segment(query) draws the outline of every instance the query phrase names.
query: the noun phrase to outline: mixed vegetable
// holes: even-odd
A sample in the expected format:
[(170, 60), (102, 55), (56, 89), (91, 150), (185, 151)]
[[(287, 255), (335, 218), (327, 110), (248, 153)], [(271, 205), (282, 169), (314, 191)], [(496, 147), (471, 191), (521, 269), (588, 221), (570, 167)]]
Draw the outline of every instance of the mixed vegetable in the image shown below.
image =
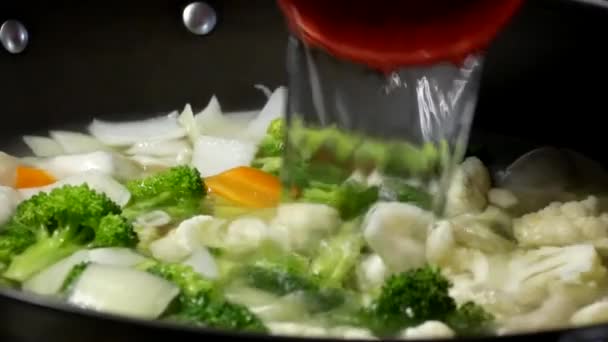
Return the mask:
[[(493, 187), (488, 171), (479, 159), (470, 156), (456, 169), (447, 197), (444, 216), (433, 212), (434, 180), (426, 177), (442, 165), (445, 147), (426, 146), (420, 149), (402, 143), (365, 140), (335, 129), (301, 129), (291, 141), (298, 145), (298, 158), (289, 174), (291, 187), (282, 187), (282, 164), (286, 147), (283, 113), (286, 89), (278, 88), (261, 111), (223, 114), (216, 98), (196, 116), (188, 105), (182, 112), (138, 122), (114, 123), (94, 120), (88, 134), (53, 130), (49, 137), (24, 137), (35, 156), (20, 158), (0, 153), (0, 284), (34, 294), (62, 298), (70, 304), (109, 313), (145, 319), (159, 319), (207, 327), (269, 334), (355, 338), (430, 338), (499, 334), (608, 321), (608, 273), (603, 259), (608, 253), (608, 214), (602, 211), (597, 197), (576, 198), (562, 203), (548, 201), (542, 211), (524, 209), (514, 191)], [(405, 170), (407, 178), (394, 177)]]

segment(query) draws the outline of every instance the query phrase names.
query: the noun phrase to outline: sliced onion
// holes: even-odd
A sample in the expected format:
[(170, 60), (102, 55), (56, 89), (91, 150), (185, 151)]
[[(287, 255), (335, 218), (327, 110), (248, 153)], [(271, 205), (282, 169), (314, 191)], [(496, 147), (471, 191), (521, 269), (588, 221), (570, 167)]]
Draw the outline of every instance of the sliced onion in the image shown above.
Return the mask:
[(104, 151), (109, 149), (109, 148), (90, 135), (78, 132), (62, 131), (51, 131), (50, 134), (51, 138), (55, 140), (61, 147), (65, 153), (71, 154), (92, 152), (97, 151)]
[(139, 318), (152, 319), (159, 317), (169, 304), (179, 293), (179, 289), (172, 283), (143, 271), (123, 267), (93, 264), (87, 267), (75, 284), (74, 288), (68, 300), (69, 303), (82, 307), (104, 312)]
[(139, 121), (117, 122), (110, 122), (98, 120), (94, 120), (89, 127), (91, 134), (105, 144), (111, 146), (128, 146), (144, 140), (170, 140), (184, 137), (187, 131), (180, 125), (176, 116), (171, 115), (159, 117)]
[(250, 122), (257, 117), (261, 110), (249, 110), (247, 111), (240, 111), (226, 112), (225, 117), (229, 119), (245, 129)]
[(199, 171), (203, 177), (209, 177), (239, 166), (248, 166), (253, 159), (257, 149), (255, 144), (248, 142), (217, 137), (205, 136), (201, 136), (197, 141), (194, 147), (192, 163)]
[(57, 178), (60, 179), (71, 176), (75, 176), (83, 172), (90, 171), (96, 171), (110, 175), (120, 180), (127, 180), (136, 178), (140, 175), (142, 171), (137, 164), (125, 157), (111, 152), (98, 151), (96, 152), (82, 154), (64, 155), (43, 159), (33, 162), (33, 165), (42, 169), (50, 173)]
[(71, 255), (48, 267), (23, 283), (23, 290), (42, 295), (52, 295), (58, 293), (65, 279), (73, 267), (83, 262), (90, 262), (108, 265), (131, 267), (143, 262), (146, 258), (127, 248), (98, 248), (96, 249), (79, 251)]
[(24, 143), (28, 146), (34, 155), (40, 157), (48, 157), (60, 155), (65, 153), (61, 145), (52, 139), (47, 137), (35, 136), (29, 136), (27, 135), (23, 137)]
[(57, 182), (47, 186), (35, 188), (20, 189), (19, 191), (23, 199), (28, 199), (40, 192), (49, 192), (56, 188), (66, 185), (79, 185), (86, 184), (92, 189), (98, 192), (103, 193), (116, 203), (122, 207), (128, 203), (131, 195), (125, 186), (115, 180), (111, 177), (98, 171), (91, 170), (80, 174), (65, 178)]
[(59, 261), (43, 270), (24, 282), (21, 288), (26, 291), (42, 295), (52, 295), (58, 293), (65, 279), (73, 267), (83, 262), (89, 261), (89, 255), (88, 251), (85, 250), (79, 251)]
[(210, 126), (216, 122), (223, 119), (223, 116), (220, 104), (215, 94), (210, 100), (208, 104), (202, 111), (195, 115), (195, 119), (199, 129), (203, 132), (207, 126)]
[(266, 133), (268, 127), (271, 121), (277, 118), (283, 117), (285, 114), (287, 103), (287, 87), (278, 87), (273, 93), (257, 117), (249, 123), (247, 130), (249, 135), (257, 139), (261, 139)]
[(255, 88), (263, 92), (266, 97), (268, 98), (272, 95), (272, 91), (266, 86), (262, 84), (255, 84), (254, 87)]
[(216, 279), (219, 277), (219, 273), (218, 266), (214, 258), (210, 253), (207, 248), (203, 247), (199, 247), (185, 260), (181, 263), (188, 265), (192, 267), (194, 271), (209, 279)]
[(148, 212), (141, 215), (136, 218), (133, 224), (136, 226), (146, 228), (156, 228), (164, 226), (171, 222), (171, 218), (169, 214), (164, 211), (160, 210), (153, 210), (155, 211)]
[(195, 115), (195, 120), (198, 126), (199, 131), (201, 135), (238, 139), (242, 140), (248, 138), (246, 134), (246, 128), (250, 120), (251, 112), (237, 112), (225, 115), (223, 114), (219, 103), (216, 97), (214, 95), (207, 106), (199, 113)]
[(17, 166), (19, 165), (19, 160), (12, 156), (3, 152), (0, 152), (0, 185), (9, 186), (11, 187), (15, 185), (16, 173)]
[(191, 104), (186, 104), (183, 110), (178, 119), (179, 122), (185, 130), (191, 142), (193, 143), (197, 140), (201, 133), (200, 132), (199, 127), (195, 119), (194, 114), (190, 105)]
[(142, 141), (135, 144), (125, 151), (127, 154), (134, 155), (144, 155), (158, 157), (165, 157), (170, 156), (174, 157), (181, 154), (187, 153), (191, 153), (191, 147), (185, 140), (168, 140), (166, 141)]

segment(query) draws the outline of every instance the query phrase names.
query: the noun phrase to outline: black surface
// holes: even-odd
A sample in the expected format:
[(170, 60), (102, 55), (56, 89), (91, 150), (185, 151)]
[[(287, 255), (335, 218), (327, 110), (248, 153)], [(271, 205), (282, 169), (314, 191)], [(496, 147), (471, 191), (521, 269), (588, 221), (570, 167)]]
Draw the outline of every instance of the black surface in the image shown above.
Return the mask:
[[(229, 0), (215, 2), (221, 9), (222, 19), (217, 30), (211, 36), (197, 37), (187, 32), (181, 23), (182, 1), (57, 1), (41, 4), (29, 2), (0, 1), (0, 20), (11, 18), (22, 20), (31, 32), (31, 43), (24, 54), (13, 56), (0, 49), (0, 101), (1, 107), (0, 142), (4, 144), (22, 134), (59, 126), (67, 122), (86, 122), (93, 117), (118, 118), (172, 110), (190, 101), (196, 109), (204, 106), (212, 94), (217, 94), (223, 106), (229, 110), (259, 107), (265, 100), (251, 85), (260, 82), (272, 87), (285, 83), (284, 58), (286, 36), (282, 19), (273, 1)], [(576, 148), (597, 159), (608, 161), (603, 149), (606, 128), (600, 121), (606, 113), (605, 107), (608, 53), (602, 45), (608, 35), (608, 13), (596, 8), (577, 5), (565, 0), (529, 0), (524, 10), (490, 49), (475, 124), (475, 142), (487, 145), (493, 150), (493, 157), (519, 153), (519, 145), (481, 133), (496, 132), (528, 140)], [(171, 329), (151, 322), (139, 323), (49, 308), (0, 294), (0, 341), (98, 341), (179, 340), (197, 338), (236, 340), (237, 337), (201, 331)], [(504, 340), (539, 339), (549, 341), (608, 341), (608, 326), (571, 332), (548, 333)]]

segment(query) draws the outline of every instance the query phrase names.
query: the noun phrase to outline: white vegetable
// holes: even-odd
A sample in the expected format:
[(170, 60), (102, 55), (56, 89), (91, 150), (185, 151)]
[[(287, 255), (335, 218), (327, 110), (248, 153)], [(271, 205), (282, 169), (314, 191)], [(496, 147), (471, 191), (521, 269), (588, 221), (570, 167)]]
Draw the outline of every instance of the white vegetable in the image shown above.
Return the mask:
[(91, 134), (103, 143), (110, 146), (127, 146), (145, 140), (170, 140), (184, 137), (187, 131), (179, 124), (175, 112), (169, 115), (138, 121), (112, 122), (98, 120), (94, 120), (89, 127)]
[(379, 254), (391, 271), (399, 272), (424, 265), (426, 261), (425, 250), (426, 239), (430, 226), (434, 218), (432, 213), (410, 204), (394, 202), (379, 202), (371, 208), (365, 218), (362, 226), (365, 239), (372, 250)]
[(86, 153), (91, 152), (108, 150), (109, 148), (93, 137), (87, 134), (78, 132), (64, 131), (57, 130), (59, 131), (50, 131), (50, 135), (61, 147), (64, 152), (68, 154)]
[(135, 163), (124, 157), (115, 153), (103, 151), (89, 153), (68, 155), (63, 155), (49, 158), (41, 159), (34, 163), (34, 166), (38, 167), (48, 172), (58, 179), (78, 175), (86, 171), (94, 170), (111, 176), (120, 180), (128, 180), (138, 177), (142, 171)]
[(22, 284), (22, 290), (42, 295), (52, 295), (57, 293), (60, 289), (67, 276), (73, 267), (80, 263), (89, 261), (89, 255), (88, 251), (79, 251), (59, 261), (36, 274)]
[(220, 137), (228, 139), (249, 140), (249, 138), (246, 133), (247, 124), (250, 120), (251, 114), (239, 115), (247, 112), (235, 113), (236, 115), (231, 116), (223, 114), (219, 103), (216, 97), (212, 96), (208, 105), (199, 113), (194, 116), (200, 135), (216, 137)]
[(340, 217), (337, 210), (329, 206), (321, 204), (303, 203), (290, 203), (280, 205), (277, 209), (277, 214), (271, 223), (271, 229), (279, 230), (283, 229), (287, 232), (288, 244), (291, 249), (302, 251), (310, 251), (311, 246), (338, 229), (340, 225)]
[(188, 143), (183, 140), (176, 140), (154, 141), (145, 140), (136, 143), (124, 152), (130, 155), (144, 155), (156, 157), (174, 157), (181, 154), (191, 154), (191, 149)]
[(506, 238), (505, 235), (510, 235), (511, 229), (510, 217), (506, 216), (498, 210), (494, 210), (486, 214), (487, 210), (482, 214), (466, 214), (451, 218), (449, 221), (452, 227), (453, 234), (456, 241), (459, 245), (480, 250), (487, 253), (500, 253), (512, 250), (516, 247), (514, 242)]
[(570, 323), (576, 326), (582, 326), (605, 323), (608, 322), (608, 302), (605, 298), (601, 300), (579, 309), (574, 313), (570, 319)]
[(0, 185), (0, 226), (9, 221), (13, 214), (17, 206), (20, 202), (21, 198), (20, 194), (13, 188)]
[(592, 295), (599, 285), (606, 283), (607, 271), (602, 264), (600, 257), (593, 246), (588, 244), (580, 244), (563, 247), (544, 247), (533, 250), (518, 251), (514, 252), (508, 265), (508, 276), (505, 280), (504, 289), (512, 293), (516, 293), (519, 300), (524, 303), (536, 303), (547, 295), (549, 286), (569, 286), (568, 296), (574, 297), (576, 291), (585, 298), (585, 294)]
[(452, 224), (449, 221), (443, 220), (436, 223), (430, 231), (426, 241), (426, 257), (429, 262), (436, 265), (444, 265), (449, 264), (449, 259), (453, 250), (457, 247), (456, 241), (454, 236)]
[(556, 202), (537, 212), (528, 214), (514, 221), (514, 234), (520, 245), (526, 247), (549, 246), (564, 246), (579, 243), (592, 243), (605, 253), (608, 248), (608, 213), (600, 213), (597, 198), (591, 196), (580, 202), (575, 201), (564, 203)]
[(236, 219), (230, 223), (227, 229), (226, 236), (224, 240), (225, 246), (231, 250), (246, 253), (255, 250), (261, 243), (269, 238), (269, 228), (265, 222), (257, 218), (244, 217)]
[(246, 142), (238, 140), (207, 136), (201, 136), (197, 141), (194, 148), (192, 163), (199, 171), (203, 177), (209, 177), (239, 166), (248, 166), (253, 159), (257, 149), (253, 143)]
[(148, 228), (156, 228), (164, 226), (171, 222), (171, 218), (169, 214), (164, 211), (160, 210), (156, 210), (149, 212), (145, 213), (139, 216), (134, 220), (133, 225), (137, 227)]
[(191, 266), (193, 270), (204, 276), (205, 278), (212, 279), (218, 279), (219, 273), (218, 266), (214, 258), (211, 254), (208, 249), (204, 247), (200, 247), (193, 251), (191, 255), (181, 263)]
[(160, 170), (164, 170), (168, 168), (180, 165), (189, 164), (191, 155), (187, 157), (183, 155), (178, 155), (176, 159), (176, 157), (155, 157), (144, 155), (135, 155), (130, 157), (131, 160), (137, 163), (147, 171), (156, 169)]
[(191, 143), (195, 143), (200, 135), (200, 130), (196, 121), (190, 104), (186, 104), (182, 112), (178, 118), (178, 121), (186, 131), (186, 133)]
[(104, 312), (146, 319), (155, 319), (165, 310), (168, 305), (179, 293), (179, 289), (171, 283), (161, 278), (142, 271), (123, 267), (93, 264), (88, 266), (76, 282), (67, 302), (75, 305)]
[(284, 296), (280, 297), (261, 290), (247, 287), (240, 287), (236, 288), (228, 288), (225, 293), (226, 299), (232, 302), (246, 306), (261, 319), (266, 322), (284, 322), (301, 320), (308, 315), (304, 297), (298, 292), (293, 292)]
[(336, 327), (329, 328), (328, 334), (329, 336), (339, 338), (346, 339), (369, 340), (376, 340), (377, 338), (372, 334), (370, 330), (362, 328), (357, 327), (341, 326)]
[(447, 195), (445, 212), (448, 217), (468, 213), (480, 212), (487, 206), (487, 199), (486, 197), (491, 185), (490, 175), (488, 171), (480, 160), (474, 157), (469, 157), (458, 167), (454, 173)]
[(560, 328), (567, 324), (570, 317), (577, 307), (576, 301), (566, 295), (556, 295), (551, 296), (543, 302), (541, 306), (534, 310), (524, 314), (511, 317), (503, 321), (497, 332), (500, 335), (517, 333), (530, 332), (541, 330), (554, 329)]
[(268, 98), (272, 95), (272, 91), (266, 86), (262, 84), (254, 84), (254, 88), (255, 88), (259, 90)]
[(501, 208), (509, 208), (515, 206), (518, 202), (517, 197), (510, 191), (506, 189), (496, 188), (491, 188), (488, 193), (488, 202)]
[(34, 155), (38, 157), (48, 157), (60, 155), (65, 152), (59, 143), (50, 138), (46, 137), (36, 136), (31, 136), (27, 135), (23, 137), (24, 143), (28, 146)]
[(327, 335), (327, 329), (317, 325), (303, 323), (281, 322), (270, 322), (266, 324), (272, 335), (294, 336), (311, 337), (323, 337)]
[(380, 256), (376, 254), (372, 254), (364, 257), (356, 269), (357, 281), (358, 288), (363, 292), (367, 292), (379, 288), (390, 273), (384, 262)]
[(249, 135), (258, 141), (265, 136), (268, 127), (271, 121), (277, 118), (283, 117), (285, 115), (287, 103), (287, 87), (278, 87), (273, 93), (257, 117), (248, 124), (247, 131)]
[(130, 267), (138, 264), (144, 261), (144, 257), (127, 248), (100, 248), (96, 249), (79, 251), (59, 261), (43, 270), (24, 282), (22, 286), (23, 290), (43, 295), (52, 295), (57, 293), (60, 289), (67, 276), (73, 267), (83, 262), (92, 262), (100, 264)]
[(94, 170), (90, 170), (70, 177), (65, 178), (59, 181), (44, 187), (20, 189), (19, 191), (23, 199), (28, 199), (40, 192), (49, 192), (56, 188), (66, 185), (80, 185), (87, 184), (91, 189), (108, 196), (114, 202), (122, 207), (128, 203), (131, 195), (125, 186), (115, 180), (106, 174)]
[(7, 186), (11, 187), (15, 185), (16, 173), (16, 169), (19, 163), (18, 159), (12, 156), (0, 151), (0, 185)]
[(439, 321), (427, 321), (415, 327), (408, 328), (401, 332), (400, 337), (404, 339), (415, 339), (419, 340), (426, 339), (453, 338), (455, 334), (447, 325)]

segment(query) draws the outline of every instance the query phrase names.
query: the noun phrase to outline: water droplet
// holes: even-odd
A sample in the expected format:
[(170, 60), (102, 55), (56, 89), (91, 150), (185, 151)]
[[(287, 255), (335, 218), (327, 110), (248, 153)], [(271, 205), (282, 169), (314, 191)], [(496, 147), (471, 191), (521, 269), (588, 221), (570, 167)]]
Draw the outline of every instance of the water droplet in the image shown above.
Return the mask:
[(215, 27), (217, 23), (217, 15), (215, 10), (205, 2), (193, 2), (184, 8), (183, 15), (183, 22), (187, 29), (191, 32), (198, 35), (205, 35), (211, 32)]
[(22, 52), (28, 44), (29, 35), (24, 25), (20, 22), (16, 20), (6, 20), (0, 28), (0, 42), (8, 52), (15, 54)]

